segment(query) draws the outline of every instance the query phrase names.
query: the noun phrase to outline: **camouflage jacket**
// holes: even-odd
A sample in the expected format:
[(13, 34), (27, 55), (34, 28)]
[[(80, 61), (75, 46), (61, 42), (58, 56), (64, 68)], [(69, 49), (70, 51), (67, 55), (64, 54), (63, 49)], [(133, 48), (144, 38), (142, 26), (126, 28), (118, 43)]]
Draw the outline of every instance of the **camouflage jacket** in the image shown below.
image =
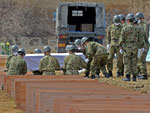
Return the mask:
[(144, 47), (148, 49), (149, 47), (149, 41), (148, 43), (149, 35), (149, 27), (146, 23), (142, 22), (144, 23), (139, 24), (139, 26), (143, 27), (144, 31), (144, 37), (143, 37), (145, 42), (145, 46), (147, 47)]
[(10, 55), (7, 57), (6, 64), (6, 68), (9, 69), (10, 61), (12, 57), (15, 57), (15, 55)]
[(79, 70), (86, 67), (86, 63), (85, 62), (81, 57), (74, 54), (69, 54), (69, 56), (66, 56), (64, 60), (64, 70)]
[(107, 42), (107, 44), (115, 45), (119, 45), (119, 42), (121, 31), (123, 27), (122, 25), (115, 26), (117, 25), (113, 24), (111, 25), (110, 25), (108, 29), (106, 38)]
[(91, 59), (95, 56), (102, 56), (100, 57), (107, 56), (108, 55), (107, 50), (104, 46), (96, 42), (89, 42), (87, 45), (86, 52), (88, 59)]
[(119, 43), (122, 49), (127, 52), (135, 52), (133, 51), (137, 50), (143, 46), (144, 42), (141, 37), (142, 37), (143, 33), (141, 29), (137, 26), (132, 24), (129, 24), (124, 27), (123, 28), (121, 33), (121, 37)]
[(20, 56), (15, 56), (17, 57), (12, 57), (10, 60), (9, 68), (8, 69), (8, 73), (6, 74), (11, 75), (25, 75), (27, 72), (27, 65), (24, 59)]
[(60, 68), (60, 66), (58, 60), (50, 55), (46, 56), (45, 56), (40, 60), (39, 71), (43, 73), (44, 71), (49, 72), (55, 72), (55, 70), (59, 70)]

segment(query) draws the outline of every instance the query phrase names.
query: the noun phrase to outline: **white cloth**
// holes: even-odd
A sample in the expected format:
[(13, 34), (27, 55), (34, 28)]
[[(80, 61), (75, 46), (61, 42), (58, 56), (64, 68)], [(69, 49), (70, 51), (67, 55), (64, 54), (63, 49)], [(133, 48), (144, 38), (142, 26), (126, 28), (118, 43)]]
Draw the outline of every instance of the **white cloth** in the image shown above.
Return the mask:
[(136, 57), (141, 58), (142, 55), (145, 50), (144, 48), (140, 48), (142, 49), (138, 49), (138, 56)]
[[(29, 73), (31, 71), (35, 71), (39, 69), (40, 60), (43, 56), (44, 58), (44, 54), (27, 54), (24, 58), (27, 64), (28, 69)], [(60, 67), (63, 67), (64, 62), (64, 58), (70, 54), (68, 53), (51, 53), (52, 56), (58, 59), (58, 61), (60, 65)], [(75, 53), (75, 54), (81, 56), (85, 61), (85, 56), (81, 53)]]
[(144, 48), (142, 48), (143, 53), (146, 49)]

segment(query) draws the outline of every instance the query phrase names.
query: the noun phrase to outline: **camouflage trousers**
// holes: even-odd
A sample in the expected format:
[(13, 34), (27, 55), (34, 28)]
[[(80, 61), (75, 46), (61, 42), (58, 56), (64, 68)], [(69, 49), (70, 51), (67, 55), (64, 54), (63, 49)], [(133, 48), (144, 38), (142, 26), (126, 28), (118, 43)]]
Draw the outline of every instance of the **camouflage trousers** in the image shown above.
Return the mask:
[(91, 62), (90, 71), (91, 71), (91, 75), (99, 74), (97, 72), (98, 69), (100, 73), (101, 70), (103, 74), (106, 73), (107, 73), (106, 67), (107, 61), (107, 53), (106, 55), (96, 56), (94, 56)]
[(128, 74), (137, 75), (137, 70), (138, 60), (137, 55), (137, 51), (133, 51), (135, 52), (124, 52), (123, 57), (124, 65), (124, 69), (125, 75), (130, 75)]
[[(90, 68), (92, 60), (89, 60), (89, 62), (87, 62), (86, 67), (85, 74), (89, 75), (90, 73)], [(97, 71), (94, 73), (99, 74), (100, 73), (100, 69), (98, 68), (97, 67), (95, 71)]]
[(55, 72), (52, 72), (44, 71), (42, 75), (55, 75)]
[(147, 75), (147, 69), (146, 62), (146, 58), (148, 51), (148, 50), (147, 48), (145, 52), (143, 52), (143, 53), (141, 57), (141, 58), (138, 59), (138, 73), (142, 75)]
[(120, 47), (115, 45), (112, 46), (111, 44), (108, 57), (108, 61), (107, 65), (108, 71), (112, 71), (113, 69), (113, 61), (115, 53), (116, 53), (117, 59), (117, 72), (122, 73), (123, 73), (124, 68), (123, 61), (123, 56), (124, 55), (120, 54)]
[(79, 74), (78, 70), (66, 70), (65, 75), (79, 75)]

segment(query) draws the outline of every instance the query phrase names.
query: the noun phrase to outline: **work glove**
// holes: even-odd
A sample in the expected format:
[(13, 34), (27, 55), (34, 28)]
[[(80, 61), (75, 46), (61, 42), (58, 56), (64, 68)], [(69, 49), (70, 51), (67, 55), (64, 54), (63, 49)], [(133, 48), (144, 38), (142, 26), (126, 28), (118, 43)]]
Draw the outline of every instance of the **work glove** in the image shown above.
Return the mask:
[(85, 59), (85, 62), (88, 63), (89, 61), (89, 59)]
[(138, 56), (136, 57), (141, 58), (142, 55), (145, 50), (145, 48), (140, 48), (142, 49), (138, 49)]
[(108, 43), (107, 48), (108, 53), (110, 49), (110, 45)]
[(143, 53), (145, 51), (147, 50), (144, 48), (142, 48)]
[(121, 49), (120, 48), (120, 53), (123, 54), (125, 52)]
[(86, 71), (85, 70), (84, 67), (82, 70), (78, 70), (79, 74)]

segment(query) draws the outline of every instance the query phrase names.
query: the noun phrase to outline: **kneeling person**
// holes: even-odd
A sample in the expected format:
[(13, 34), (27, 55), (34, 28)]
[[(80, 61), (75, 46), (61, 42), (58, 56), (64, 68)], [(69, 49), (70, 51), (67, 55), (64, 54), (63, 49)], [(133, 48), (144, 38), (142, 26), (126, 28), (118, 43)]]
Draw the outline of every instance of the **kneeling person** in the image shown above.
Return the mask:
[(26, 63), (24, 59), (24, 57), (26, 53), (24, 49), (22, 48), (21, 47), (18, 51), (18, 56), (14, 57), (13, 56), (10, 60), (10, 62), (7, 75), (25, 75), (27, 72), (27, 67)]
[(86, 63), (81, 57), (74, 54), (75, 50), (76, 49), (74, 45), (67, 45), (66, 47), (66, 51), (70, 52), (69, 53), (69, 57), (68, 55), (64, 60), (64, 74), (67, 75), (79, 75), (78, 69), (79, 70), (86, 67)]
[(60, 66), (57, 59), (53, 57), (50, 55), (51, 49), (49, 46), (44, 46), (43, 51), (44, 51), (44, 55), (45, 55), (40, 61), (39, 70), (42, 74), (43, 75), (55, 75), (55, 71), (58, 70), (60, 70)]

